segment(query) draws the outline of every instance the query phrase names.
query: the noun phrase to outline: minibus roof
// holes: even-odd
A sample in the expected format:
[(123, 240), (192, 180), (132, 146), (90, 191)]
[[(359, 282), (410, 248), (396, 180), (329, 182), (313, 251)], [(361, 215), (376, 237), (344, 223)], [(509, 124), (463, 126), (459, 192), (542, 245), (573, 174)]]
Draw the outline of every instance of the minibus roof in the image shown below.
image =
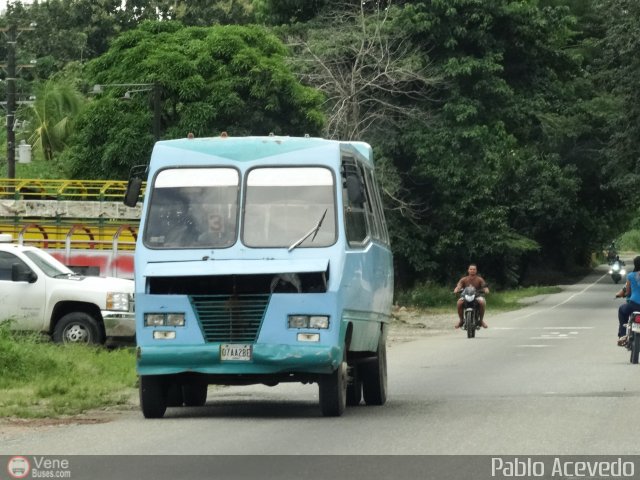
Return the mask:
[(182, 150), (200, 154), (216, 156), (239, 162), (247, 162), (309, 149), (332, 147), (337, 148), (352, 149), (363, 157), (366, 162), (372, 165), (372, 153), (371, 148), (366, 142), (346, 142), (310, 137), (266, 136), (232, 137), (223, 135), (218, 137), (188, 138), (158, 141), (154, 148), (154, 153), (165, 148)]

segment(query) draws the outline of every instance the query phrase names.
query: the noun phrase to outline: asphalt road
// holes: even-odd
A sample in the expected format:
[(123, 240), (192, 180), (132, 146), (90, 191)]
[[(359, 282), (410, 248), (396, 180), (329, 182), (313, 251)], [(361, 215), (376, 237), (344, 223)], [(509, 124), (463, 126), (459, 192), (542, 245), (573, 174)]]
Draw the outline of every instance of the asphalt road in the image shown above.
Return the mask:
[(602, 268), (577, 284), (565, 287), (562, 293), (544, 297), (540, 302), (515, 312), (496, 315), (486, 314), (491, 328), (480, 331), (475, 339), (467, 339), (464, 332), (456, 331), (391, 345), (388, 353), (389, 399), (383, 407), (351, 406), (341, 418), (322, 418), (318, 409), (316, 385), (285, 384), (275, 387), (262, 386), (210, 388), (207, 406), (199, 408), (170, 408), (163, 419), (146, 421), (138, 410), (121, 412), (105, 423), (60, 425), (0, 432), (0, 455), (324, 455), (552, 455), (634, 455), (640, 452), (636, 434), (626, 413), (636, 411), (640, 396), (640, 365), (630, 365), (628, 351), (616, 346), (617, 305), (614, 293), (619, 289)]

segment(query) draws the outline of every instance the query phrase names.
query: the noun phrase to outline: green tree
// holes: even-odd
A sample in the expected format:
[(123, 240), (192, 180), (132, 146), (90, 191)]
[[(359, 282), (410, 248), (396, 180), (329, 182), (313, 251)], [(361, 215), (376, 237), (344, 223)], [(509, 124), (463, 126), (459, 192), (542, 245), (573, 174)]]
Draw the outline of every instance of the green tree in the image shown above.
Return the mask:
[[(319, 108), (322, 98), (315, 90), (302, 86), (285, 63), (286, 49), (277, 38), (261, 27), (217, 26), (207, 28), (183, 26), (173, 22), (145, 22), (139, 28), (120, 35), (107, 53), (89, 63), (86, 68), (87, 84), (156, 84), (160, 86), (162, 131), (165, 138), (185, 137), (189, 131), (197, 136), (212, 136), (226, 130), (230, 135), (265, 134), (271, 133), (288, 135), (319, 134), (324, 119)], [(112, 87), (93, 99), (79, 122), (73, 145), (64, 156), (74, 178), (125, 178), (131, 166), (147, 162), (154, 139), (151, 126), (153, 113), (151, 92), (137, 92), (127, 103), (120, 100), (125, 91), (136, 87)]]
[(32, 145), (35, 152), (40, 152), (46, 161), (54, 160), (54, 156), (62, 152), (66, 146), (69, 138), (73, 131), (74, 121), (80, 114), (84, 106), (84, 97), (74, 86), (64, 79), (49, 79), (35, 88), (35, 100), (30, 104), (22, 108), (16, 117), (26, 119), (31, 133), (27, 142)]
[(331, 3), (331, 0), (253, 0), (253, 4), (256, 16), (258, 20), (270, 25), (277, 25), (290, 24), (300, 22), (306, 22), (312, 19), (326, 6)]
[[(407, 173), (403, 183), (423, 209), (420, 219), (407, 222), (403, 217), (391, 216), (396, 251), (413, 270), (423, 276), (442, 279), (454, 275), (469, 261), (479, 262), (484, 271), (499, 282), (519, 281), (530, 262), (552, 262), (563, 268), (576, 264), (584, 265), (598, 231), (592, 222), (585, 222), (595, 202), (582, 207), (583, 191), (594, 187), (582, 182), (595, 178), (598, 189), (603, 178), (590, 176), (601, 157), (595, 154), (585, 159), (589, 163), (577, 165), (575, 159), (566, 155), (571, 143), (579, 149), (590, 132), (578, 124), (583, 103), (592, 99), (594, 90), (582, 70), (581, 58), (572, 47), (576, 20), (564, 6), (540, 8), (535, 1), (434, 0), (406, 3), (395, 25), (406, 33), (440, 71), (444, 80), (433, 95), (439, 107), (428, 129), (408, 122), (394, 139), (385, 139), (381, 145), (386, 157), (393, 159), (398, 171)], [(583, 114), (582, 119), (594, 119)]]

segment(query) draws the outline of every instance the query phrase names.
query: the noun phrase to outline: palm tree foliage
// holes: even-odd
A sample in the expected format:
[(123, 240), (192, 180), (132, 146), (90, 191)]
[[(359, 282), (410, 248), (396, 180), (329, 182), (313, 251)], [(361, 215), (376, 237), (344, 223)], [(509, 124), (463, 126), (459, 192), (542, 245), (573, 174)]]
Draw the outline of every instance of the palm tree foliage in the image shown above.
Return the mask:
[(31, 133), (28, 140), (35, 152), (40, 152), (46, 161), (51, 161), (55, 155), (61, 152), (66, 148), (68, 139), (73, 131), (74, 120), (81, 112), (85, 104), (84, 96), (66, 80), (50, 79), (37, 86), (35, 90), (35, 100), (29, 105), (23, 108), (18, 117), (27, 119), (28, 129)]

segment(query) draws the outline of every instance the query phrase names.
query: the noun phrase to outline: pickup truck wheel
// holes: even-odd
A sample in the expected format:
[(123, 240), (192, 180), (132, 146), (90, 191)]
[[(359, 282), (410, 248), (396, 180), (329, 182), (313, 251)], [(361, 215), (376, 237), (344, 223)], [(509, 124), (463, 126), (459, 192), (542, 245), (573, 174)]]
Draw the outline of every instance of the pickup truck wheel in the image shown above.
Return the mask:
[(57, 343), (103, 344), (104, 340), (102, 333), (96, 320), (89, 314), (82, 312), (72, 312), (62, 317), (55, 326), (53, 334), (53, 340)]

